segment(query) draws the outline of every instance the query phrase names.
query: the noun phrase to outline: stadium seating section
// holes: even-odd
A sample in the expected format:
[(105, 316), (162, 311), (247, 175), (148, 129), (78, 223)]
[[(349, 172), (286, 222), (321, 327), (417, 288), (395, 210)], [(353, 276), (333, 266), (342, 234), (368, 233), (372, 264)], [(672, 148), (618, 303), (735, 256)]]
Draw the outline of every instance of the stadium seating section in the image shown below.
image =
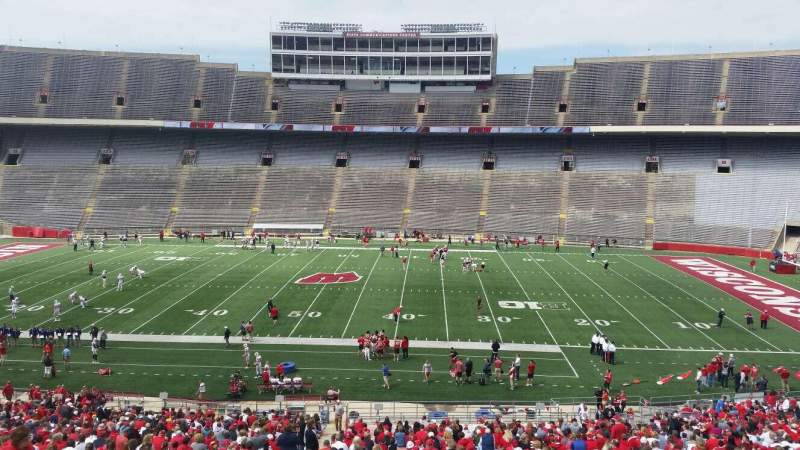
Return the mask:
[[(450, 125), (539, 126), (568, 125), (737, 125), (800, 124), (800, 86), (794, 82), (800, 75), (800, 52), (777, 52), (651, 57), (577, 59), (572, 66), (538, 67), (530, 74), (498, 75), (490, 85), (479, 85), (475, 92), (423, 92), (419, 94), (391, 93), (387, 91), (315, 90), (273, 79), (269, 73), (239, 71), (234, 64), (201, 63), (198, 56), (61, 50), (0, 46), (0, 116), (24, 117), (187, 120), (329, 124), (446, 126)], [(416, 107), (421, 96), (426, 100), (426, 114), (417, 114)], [(333, 105), (338, 97), (343, 101), (343, 111), (335, 114)], [(718, 111), (717, 98), (727, 98), (725, 111)], [(490, 102), (489, 113), (481, 114), (481, 103)], [(39, 95), (46, 91), (48, 104), (39, 104)], [(270, 109), (273, 99), (280, 103), (277, 112)], [(636, 110), (641, 100), (646, 104), (643, 111)], [(559, 113), (559, 103), (564, 103), (567, 111)], [(123, 105), (117, 105), (117, 97), (123, 97)], [(194, 98), (203, 101), (197, 109)]]
[[(97, 128), (9, 127), (2, 130), (3, 151), (12, 146), (24, 149), (19, 166), (0, 166), (0, 219), (11, 223), (97, 230), (158, 230), (168, 225), (195, 230), (240, 229), (252, 223), (323, 223), (332, 230), (354, 231), (368, 225), (386, 231), (421, 229), (445, 233), (496, 233), (561, 236), (573, 242), (608, 237), (639, 246), (647, 240), (715, 243), (766, 248), (773, 244), (788, 200), (792, 217), (800, 217), (796, 208), (800, 195), (793, 187), (793, 167), (800, 167), (800, 145), (795, 139), (779, 137), (625, 137), (415, 136), (345, 135), (226, 132), (199, 130), (143, 131)], [(567, 146), (577, 155), (575, 172), (559, 172), (559, 154)], [(652, 152), (661, 156), (662, 173), (644, 174), (644, 156)], [(490, 150), (498, 157), (496, 171), (480, 171), (481, 155)], [(716, 174), (715, 161), (722, 156), (734, 159), (733, 174)], [(114, 148), (115, 157), (110, 167), (96, 164), (102, 147)], [(180, 166), (181, 152), (193, 146), (197, 151), (196, 164)], [(335, 153), (345, 150), (351, 154), (350, 167), (334, 168)], [(408, 169), (408, 153), (413, 149), (423, 156), (422, 169)], [(268, 168), (257, 165), (262, 151), (271, 149), (275, 164)], [(646, 228), (652, 218), (652, 233)]]
[[(408, 135), (301, 133), (24, 126), (0, 127), (0, 157), (10, 148), (23, 149), (19, 166), (0, 166), (0, 219), (9, 223), (91, 230), (157, 230), (169, 226), (193, 229), (245, 228), (254, 223), (313, 223), (344, 232), (368, 226), (387, 231), (421, 229), (431, 232), (564, 236), (571, 242), (609, 237), (634, 246), (657, 240), (769, 247), (776, 237), (787, 203), (792, 218), (800, 219), (800, 195), (793, 187), (800, 156), (800, 141), (792, 137), (758, 136), (753, 137), (636, 135), (622, 136)], [(570, 66), (536, 68), (531, 74), (500, 75), (490, 84), (479, 84), (474, 92), (424, 92), (417, 94), (337, 89), (311, 89), (273, 79), (270, 74), (239, 71), (235, 65), (202, 63), (197, 56), (74, 51), (0, 46), (0, 117), (189, 120), (286, 123), (436, 126), (471, 125), (499, 126), (640, 125), (800, 125), (800, 53), (782, 52), (661, 57), (580, 59)], [(661, 174), (645, 174), (643, 168), (646, 155), (659, 155), (662, 163)], [(577, 162), (575, 172), (559, 172), (560, 155), (573, 150)], [(733, 159), (733, 174), (716, 174), (716, 158)], [(490, 152), (497, 156), (496, 171), (481, 171), (481, 157)], [(111, 166), (97, 165), (102, 148), (114, 149)], [(337, 152), (349, 153), (348, 168), (333, 167)], [(408, 155), (422, 155), (422, 169), (408, 169)], [(258, 166), (263, 151), (274, 155), (272, 167)], [(183, 151), (197, 150), (191, 165), (181, 166)], [(343, 102), (343, 112), (333, 112), (336, 100)], [(427, 107), (424, 113), (416, 111), (422, 97)]]

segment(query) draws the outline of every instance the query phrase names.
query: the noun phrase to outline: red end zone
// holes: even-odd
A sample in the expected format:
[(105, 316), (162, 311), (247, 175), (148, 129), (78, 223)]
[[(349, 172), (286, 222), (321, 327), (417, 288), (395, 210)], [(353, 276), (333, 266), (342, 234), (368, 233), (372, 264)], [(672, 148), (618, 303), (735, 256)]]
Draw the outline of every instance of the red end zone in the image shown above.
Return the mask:
[(41, 251), (61, 246), (63, 244), (39, 244), (17, 243), (11, 243), (13, 244), (0, 245), (0, 261)]
[(789, 287), (715, 259), (704, 257), (678, 256), (653, 256), (659, 261), (705, 282), (748, 304), (759, 311), (768, 310), (770, 316), (775, 318), (795, 330), (800, 331), (800, 292)]

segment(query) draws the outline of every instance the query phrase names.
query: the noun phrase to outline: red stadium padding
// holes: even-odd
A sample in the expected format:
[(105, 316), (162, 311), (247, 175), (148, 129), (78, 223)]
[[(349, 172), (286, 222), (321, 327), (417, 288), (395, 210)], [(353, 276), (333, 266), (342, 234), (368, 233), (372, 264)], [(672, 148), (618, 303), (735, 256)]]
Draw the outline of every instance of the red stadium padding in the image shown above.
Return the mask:
[(772, 259), (772, 252), (768, 250), (748, 248), (744, 247), (724, 246), (706, 244), (673, 242), (653, 242), (653, 250), (660, 250), (679, 251), (705, 253), (718, 254), (756, 258)]
[(19, 226), (14, 226), (12, 229), (12, 237), (35, 238), (49, 238), (58, 239), (56, 238), (64, 239), (68, 238), (71, 233), (71, 230), (65, 229), (60, 229), (41, 227)]

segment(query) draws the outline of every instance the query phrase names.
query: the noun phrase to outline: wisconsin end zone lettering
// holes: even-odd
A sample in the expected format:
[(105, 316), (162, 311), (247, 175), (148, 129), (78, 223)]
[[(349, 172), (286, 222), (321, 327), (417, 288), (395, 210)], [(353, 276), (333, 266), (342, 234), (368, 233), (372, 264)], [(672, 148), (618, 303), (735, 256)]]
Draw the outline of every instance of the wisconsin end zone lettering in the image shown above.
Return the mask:
[(326, 284), (347, 283), (358, 282), (362, 277), (355, 272), (330, 273), (319, 272), (299, 279), (295, 281), (295, 284), (311, 285), (318, 284)]
[(794, 289), (723, 262), (718, 261), (711, 258), (697, 257), (655, 256), (654, 258), (663, 263), (703, 281), (735, 297), (759, 311), (766, 309), (770, 315), (795, 330), (800, 331), (800, 292)]
[(13, 243), (0, 246), (0, 260), (10, 259), (11, 258), (41, 251), (60, 246), (60, 244), (33, 244)]

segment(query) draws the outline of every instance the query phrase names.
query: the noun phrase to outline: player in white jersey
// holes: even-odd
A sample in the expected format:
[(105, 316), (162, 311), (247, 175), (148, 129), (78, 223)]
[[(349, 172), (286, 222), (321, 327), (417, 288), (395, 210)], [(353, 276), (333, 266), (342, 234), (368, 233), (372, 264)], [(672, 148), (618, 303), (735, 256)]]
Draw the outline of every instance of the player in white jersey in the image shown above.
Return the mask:
[(11, 301), (11, 318), (16, 320), (16, 316), (19, 308), (19, 301), (18, 297), (14, 296)]
[(117, 280), (117, 285), (116, 290), (118, 291), (122, 291), (123, 287), (124, 279), (124, 275), (123, 277), (122, 273), (118, 273)]
[(287, 235), (284, 239), (283, 246), (283, 248), (289, 248), (290, 241)]
[(80, 295), (78, 297), (81, 309), (85, 309), (86, 305), (88, 301), (84, 296)]
[(77, 301), (78, 299), (78, 295), (77, 291), (73, 291), (68, 297), (69, 302), (74, 305)]
[(141, 235), (137, 235), (137, 242), (138, 246), (142, 246), (143, 244), (143, 240)]
[(100, 249), (103, 249), (105, 245), (106, 240), (105, 236), (101, 236), (99, 246)]
[(259, 352), (255, 352), (255, 363), (254, 365), (257, 378), (261, 375), (262, 371), (262, 358)]
[(246, 341), (244, 344), (243, 342), (243, 352), (242, 356), (243, 356), (244, 367), (247, 368), (249, 367), (250, 357), (251, 357), (249, 345)]
[(56, 299), (55, 298), (53, 305), (53, 320), (56, 321), (60, 321), (61, 309), (61, 303)]
[(102, 286), (102, 288), (106, 288), (107, 278), (107, 271), (105, 270), (103, 270), (101, 274)]
[(135, 272), (136, 276), (140, 279), (142, 279), (146, 272), (143, 270), (137, 267)]

